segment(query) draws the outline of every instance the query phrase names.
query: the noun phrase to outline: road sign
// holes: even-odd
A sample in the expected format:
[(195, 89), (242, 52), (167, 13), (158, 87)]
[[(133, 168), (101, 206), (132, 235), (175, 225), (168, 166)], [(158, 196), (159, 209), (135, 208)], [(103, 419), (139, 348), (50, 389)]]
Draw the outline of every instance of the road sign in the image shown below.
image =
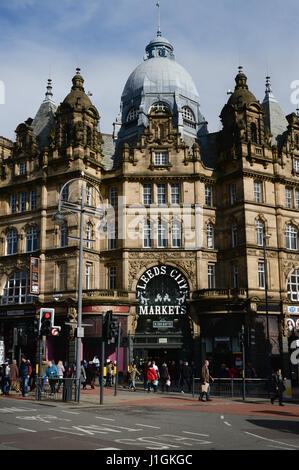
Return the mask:
[(52, 336), (59, 336), (59, 329), (57, 328), (52, 328), (51, 333)]

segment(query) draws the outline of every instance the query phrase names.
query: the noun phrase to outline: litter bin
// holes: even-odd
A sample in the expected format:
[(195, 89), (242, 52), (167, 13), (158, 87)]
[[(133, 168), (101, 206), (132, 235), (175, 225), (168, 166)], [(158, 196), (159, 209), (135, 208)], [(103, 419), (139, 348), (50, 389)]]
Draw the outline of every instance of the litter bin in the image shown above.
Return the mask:
[(63, 386), (62, 400), (65, 401), (72, 401), (72, 379), (64, 379)]

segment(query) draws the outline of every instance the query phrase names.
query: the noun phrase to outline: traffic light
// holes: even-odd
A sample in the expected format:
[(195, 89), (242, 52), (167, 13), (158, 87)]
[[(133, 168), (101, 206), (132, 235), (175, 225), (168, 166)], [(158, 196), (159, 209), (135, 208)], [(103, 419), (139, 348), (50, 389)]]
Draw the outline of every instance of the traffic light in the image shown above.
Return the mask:
[(114, 316), (112, 311), (107, 311), (104, 317), (103, 318), (103, 327), (102, 336), (104, 341), (114, 342), (115, 339), (117, 335), (118, 325), (116, 316)]
[(54, 326), (54, 316), (55, 310), (50, 308), (49, 309), (45, 308), (41, 308), (40, 310), (39, 329), (39, 334), (43, 336), (47, 336), (51, 334), (51, 331)]

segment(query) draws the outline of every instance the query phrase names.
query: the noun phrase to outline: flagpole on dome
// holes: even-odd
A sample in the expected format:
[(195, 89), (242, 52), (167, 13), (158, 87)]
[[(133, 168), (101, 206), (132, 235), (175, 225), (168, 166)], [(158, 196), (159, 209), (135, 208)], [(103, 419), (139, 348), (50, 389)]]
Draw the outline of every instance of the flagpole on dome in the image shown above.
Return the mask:
[(160, 2), (157, 2), (156, 5), (158, 8), (158, 27), (157, 36), (161, 36), (160, 18)]

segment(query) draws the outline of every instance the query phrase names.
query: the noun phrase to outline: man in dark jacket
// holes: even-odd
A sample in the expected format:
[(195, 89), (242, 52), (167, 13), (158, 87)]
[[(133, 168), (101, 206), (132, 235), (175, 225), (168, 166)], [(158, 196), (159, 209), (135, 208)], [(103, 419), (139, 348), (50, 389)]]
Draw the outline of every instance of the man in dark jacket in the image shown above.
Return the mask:
[(184, 393), (184, 388), (187, 383), (188, 388), (188, 392), (191, 393), (191, 388), (192, 374), (192, 370), (187, 361), (183, 364), (182, 369), (182, 374), (181, 389), (181, 393)]
[(22, 396), (24, 397), (28, 396), (28, 384), (29, 380), (32, 370), (30, 363), (30, 361), (28, 360), (23, 356), (21, 360), (21, 364), (19, 369), (21, 381), (22, 391)]
[(273, 374), (272, 379), (272, 383), (273, 395), (271, 398), (271, 404), (274, 404), (275, 399), (278, 398), (280, 406), (284, 406), (282, 402), (282, 397), (283, 393), (285, 390), (285, 384), (286, 378), (283, 379), (281, 371), (281, 369), (279, 369)]

